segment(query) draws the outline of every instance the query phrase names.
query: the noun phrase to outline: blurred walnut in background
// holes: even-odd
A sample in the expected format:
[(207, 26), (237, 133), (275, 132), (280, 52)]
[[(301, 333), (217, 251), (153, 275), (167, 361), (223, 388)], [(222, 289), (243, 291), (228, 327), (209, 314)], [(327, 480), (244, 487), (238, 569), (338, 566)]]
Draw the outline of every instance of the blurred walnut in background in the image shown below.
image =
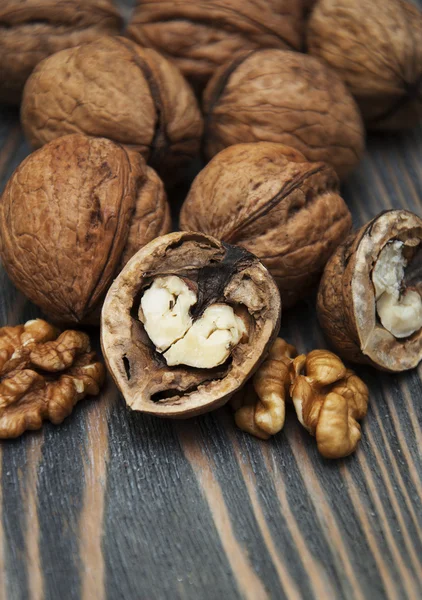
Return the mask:
[(327, 261), (336, 248), (344, 239), (351, 227), (351, 216), (346, 204), (339, 194), (339, 182), (334, 170), (326, 164), (307, 162), (304, 156), (294, 149), (278, 144), (262, 142), (255, 144), (241, 144), (229, 147), (217, 155), (197, 176), (181, 210), (180, 223), (183, 230), (200, 231), (228, 243), (242, 246), (262, 260), (275, 279), (280, 291), (284, 308), (290, 306), (305, 297), (311, 286), (316, 283)]
[(177, 68), (153, 50), (141, 48), (127, 39), (118, 37), (105, 37), (91, 43), (57, 53), (44, 61), (34, 70), (25, 87), (21, 114), (23, 127), (30, 143), (35, 148), (67, 133), (80, 132), (93, 136), (106, 137), (136, 150), (170, 183), (199, 151), (202, 132), (202, 118), (193, 92)]
[(399, 0), (318, 0), (309, 22), (308, 41), (309, 52), (327, 62), (345, 82), (358, 102), (368, 127), (372, 129), (398, 129), (412, 126), (422, 118), (422, 13), (409, 3)]
[(206, 1), (188, 0), (156, 0), (148, 1), (140, 0), (128, 28), (127, 35), (142, 45), (155, 48), (168, 58), (172, 58), (197, 91), (201, 90), (218, 67), (230, 60), (236, 52), (263, 47), (267, 48), (271, 47), (301, 51), (304, 36), (303, 11), (302, 0), (210, 0)]
[(237, 143), (265, 141), (282, 143), (298, 150), (310, 161), (323, 161), (333, 166), (340, 178), (344, 177), (357, 165), (364, 151), (364, 132), (362, 120), (355, 102), (339, 78), (319, 60), (303, 54), (274, 49), (253, 51), (239, 56), (218, 70), (207, 86), (204, 95), (204, 107), (206, 122), (205, 141), (205, 154), (210, 158), (226, 147)]
[(19, 103), (25, 82), (35, 66), (46, 57), (60, 50), (87, 42), (106, 34), (115, 35), (119, 33), (122, 23), (121, 18), (111, 0), (1, 0), (0, 8), (0, 101), (13, 104)]

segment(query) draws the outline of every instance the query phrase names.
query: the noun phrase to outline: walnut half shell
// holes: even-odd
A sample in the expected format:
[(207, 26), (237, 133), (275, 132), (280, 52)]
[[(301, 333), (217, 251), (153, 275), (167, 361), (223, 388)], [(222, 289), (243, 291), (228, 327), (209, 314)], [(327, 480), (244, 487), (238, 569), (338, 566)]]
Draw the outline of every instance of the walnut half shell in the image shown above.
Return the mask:
[(422, 358), (422, 219), (407, 210), (391, 210), (380, 214), (350, 237), (340, 246), (327, 264), (319, 289), (317, 308), (320, 324), (339, 355), (346, 359), (361, 363), (368, 363), (381, 369), (391, 371), (402, 371), (416, 367)]
[[(278, 332), (281, 308), (278, 290), (272, 278), (258, 259), (243, 249), (222, 243), (214, 238), (199, 233), (179, 232), (157, 238), (135, 255), (114, 282), (108, 293), (103, 307), (101, 334), (103, 352), (110, 371), (129, 406), (135, 410), (166, 417), (185, 417), (206, 412), (224, 404), (253, 373), (264, 359)], [(163, 351), (171, 342), (163, 343), (160, 352), (155, 334), (167, 334), (173, 325), (170, 321), (167, 331), (162, 326), (172, 319), (184, 328), (179, 335), (173, 335), (173, 339), (180, 338), (170, 347), (176, 354), (179, 341), (188, 337), (185, 331), (191, 327), (189, 333), (206, 320), (208, 311), (213, 307), (225, 307), (239, 326), (241, 334), (234, 343), (227, 343), (227, 358), (208, 368), (189, 366), (182, 360), (170, 367)], [(176, 293), (170, 300), (167, 313), (146, 332), (145, 299), (148, 292), (155, 293), (154, 285), (169, 277), (178, 281), (180, 298)], [(228, 339), (228, 332), (220, 330), (216, 319), (195, 352), (201, 356), (217, 347), (221, 340)], [(182, 315), (186, 321), (179, 320), (181, 313), (176, 310), (184, 298), (189, 300)], [(167, 291), (161, 288), (157, 292), (157, 307)]]

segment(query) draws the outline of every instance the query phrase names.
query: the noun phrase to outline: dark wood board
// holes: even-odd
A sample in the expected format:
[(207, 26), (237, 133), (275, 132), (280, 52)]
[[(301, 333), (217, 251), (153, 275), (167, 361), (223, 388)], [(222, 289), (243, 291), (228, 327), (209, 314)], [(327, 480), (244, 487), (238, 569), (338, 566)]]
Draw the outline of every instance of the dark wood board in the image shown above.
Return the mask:
[[(0, 442), (0, 600), (77, 599), (249, 599), (413, 599), (422, 598), (422, 368), (400, 375), (383, 374), (371, 368), (356, 369), (370, 387), (370, 409), (363, 425), (363, 439), (356, 454), (345, 460), (327, 462), (318, 453), (313, 439), (299, 426), (292, 412), (282, 433), (266, 443), (252, 438), (236, 429), (228, 408), (189, 421), (171, 422), (129, 412), (110, 380), (99, 398), (81, 402), (61, 427), (46, 424), (40, 432), (26, 434), (16, 441)], [(357, 227), (385, 208), (403, 207), (422, 215), (422, 127), (401, 135), (370, 135), (365, 159), (342, 189)], [(17, 110), (0, 108), (0, 193), (13, 170), (30, 151), (19, 128)], [(281, 334), (303, 351), (327, 346), (315, 318), (314, 297), (284, 315)], [(40, 313), (16, 291), (0, 266), (0, 326), (20, 323)]]

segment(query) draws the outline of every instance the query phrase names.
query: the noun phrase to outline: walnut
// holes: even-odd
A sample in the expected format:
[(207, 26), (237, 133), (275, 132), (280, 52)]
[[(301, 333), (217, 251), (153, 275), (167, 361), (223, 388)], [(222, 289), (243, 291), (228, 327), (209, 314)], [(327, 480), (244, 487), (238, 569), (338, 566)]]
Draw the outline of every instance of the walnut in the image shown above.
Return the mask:
[(119, 32), (122, 22), (119, 14), (110, 0), (3, 0), (0, 4), (0, 101), (14, 104), (19, 103), (24, 85), (35, 66), (46, 57), (65, 48), (76, 46), (107, 34), (114, 35)]
[(238, 390), (264, 359), (278, 332), (281, 306), (277, 287), (267, 271), (254, 256), (243, 249), (223, 243), (201, 233), (179, 232), (155, 239), (132, 258), (114, 282), (106, 297), (102, 312), (101, 336), (103, 352), (110, 371), (129, 406), (135, 410), (166, 417), (183, 417), (196, 415), (221, 406)]
[(284, 308), (290, 306), (304, 297), (309, 289), (318, 279), (327, 261), (335, 249), (344, 239), (351, 227), (351, 218), (348, 208), (340, 196), (337, 176), (331, 167), (321, 163), (309, 163), (298, 151), (279, 144), (263, 142), (255, 144), (239, 144), (223, 150), (197, 175), (181, 211), (180, 219), (181, 229), (204, 232), (224, 241), (242, 246), (260, 258), (273, 275), (279, 287)]
[(327, 265), (319, 289), (317, 308), (320, 323), (326, 335), (341, 356), (352, 361), (370, 364), (387, 371), (402, 371), (416, 367), (422, 357), (422, 218), (405, 210), (390, 210), (380, 214), (347, 239), (337, 250)]
[(43, 61), (34, 71), (25, 86), (21, 114), (24, 130), (31, 145), (36, 148), (66, 133), (81, 132), (89, 135), (106, 137), (140, 152), (147, 161), (170, 183), (179, 173), (180, 168), (187, 164), (199, 151), (202, 128), (202, 119), (194, 94), (176, 67), (153, 50), (141, 48), (129, 40), (109, 37), (60, 52)]
[(197, 91), (201, 91), (217, 68), (231, 59), (236, 52), (263, 47), (272, 47), (284, 49), (301, 50), (303, 40), (304, 26), (301, 2), (297, 0), (211, 0), (204, 2), (193, 0), (154, 0), (147, 2), (140, 0), (126, 31), (128, 35), (143, 46), (153, 47), (175, 62)]
[[(337, 356), (325, 350), (315, 350), (306, 355), (302, 355), (293, 360), (294, 379), (290, 390), (291, 396), (299, 421), (316, 439), (319, 452), (326, 458), (339, 458), (347, 456), (354, 452), (361, 437), (361, 431), (358, 421), (366, 415), (369, 393), (365, 384), (351, 371), (346, 368)], [(300, 374), (305, 369), (305, 375)]]
[(56, 322), (94, 322), (98, 319), (102, 300), (114, 276), (137, 250), (158, 235), (171, 231), (170, 213), (162, 183), (152, 169), (146, 166), (140, 154), (125, 149), (120, 145), (105, 139), (89, 138), (79, 133), (54, 140), (25, 159), (9, 180), (0, 203), (0, 255), (7, 273), (18, 288)]
[(364, 151), (364, 131), (362, 121), (355, 102), (339, 78), (320, 61), (307, 55), (275, 49), (246, 52), (219, 69), (209, 83), (204, 94), (204, 107), (206, 119), (206, 126), (204, 142), (206, 156), (210, 158), (226, 147), (237, 143), (262, 141), (279, 142), (297, 149), (311, 162), (322, 161), (332, 165), (340, 177), (344, 177), (357, 165)]
[[(252, 379), (254, 395), (249, 384), (238, 393), (238, 398), (234, 398), (232, 404), (235, 409), (235, 422), (239, 428), (261, 439), (267, 439), (283, 429), (285, 418), (285, 405), (291, 381), (291, 372), (293, 360), (297, 353), (295, 348), (278, 337), (274, 343), (267, 358), (262, 364)], [(240, 406), (236, 406), (240, 397)]]
[(85, 333), (67, 330), (61, 334), (53, 327), (39, 318), (20, 326), (0, 328), (0, 438), (12, 438), (20, 436), (24, 431), (38, 429), (42, 426), (42, 422), (47, 419), (56, 424), (61, 423), (72, 411), (76, 403), (87, 395), (97, 395), (105, 377), (105, 367), (96, 360), (95, 353), (90, 351), (89, 337)]
[(398, 129), (415, 125), (422, 117), (422, 13), (410, 3), (399, 0), (335, 0), (319, 0), (309, 22), (308, 43), (310, 53), (326, 61), (344, 81), (357, 101), (364, 116), (367, 126), (372, 129)]

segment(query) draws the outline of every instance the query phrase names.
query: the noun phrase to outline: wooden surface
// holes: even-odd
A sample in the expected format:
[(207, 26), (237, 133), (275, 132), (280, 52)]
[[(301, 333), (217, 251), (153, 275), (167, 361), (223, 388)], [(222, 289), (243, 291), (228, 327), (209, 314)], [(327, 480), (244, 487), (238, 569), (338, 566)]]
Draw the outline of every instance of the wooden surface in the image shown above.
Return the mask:
[[(110, 381), (99, 399), (83, 401), (61, 427), (46, 424), (42, 431), (0, 445), (0, 599), (111, 599), (284, 599), (416, 599), (422, 597), (422, 486), (421, 482), (422, 368), (399, 376), (383, 374), (367, 367), (357, 370), (370, 387), (370, 406), (358, 452), (347, 460), (329, 462), (319, 456), (313, 439), (298, 424), (290, 411), (284, 431), (269, 442), (261, 442), (235, 429), (229, 409), (184, 422), (168, 422), (129, 412)], [(402, 135), (370, 136), (366, 158), (343, 189), (357, 227), (384, 209), (402, 207), (422, 214), (422, 128)], [(17, 111), (0, 108), (0, 192), (11, 173), (29, 151), (20, 130)], [(315, 319), (313, 297), (283, 316), (281, 334), (303, 351), (326, 346)], [(12, 287), (0, 266), (0, 325), (17, 324), (40, 313)]]

